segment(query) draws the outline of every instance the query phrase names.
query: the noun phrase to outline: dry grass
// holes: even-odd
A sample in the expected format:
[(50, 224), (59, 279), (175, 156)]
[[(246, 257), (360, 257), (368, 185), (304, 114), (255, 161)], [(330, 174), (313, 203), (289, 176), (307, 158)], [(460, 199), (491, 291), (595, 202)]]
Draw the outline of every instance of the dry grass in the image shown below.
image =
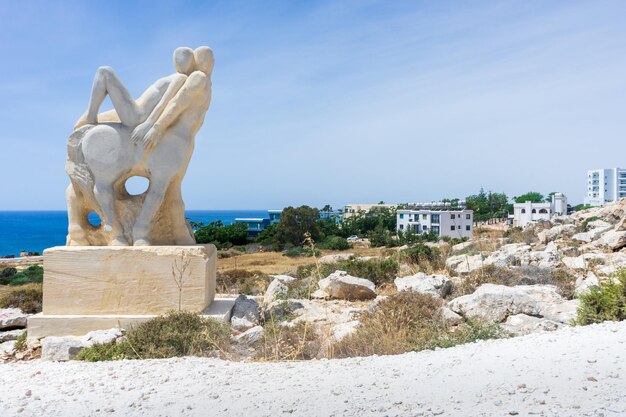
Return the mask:
[(337, 357), (345, 357), (398, 354), (410, 351), (417, 351), (439, 347), (449, 347), (482, 339), (498, 338), (505, 336), (496, 323), (468, 322), (459, 326), (450, 326), (442, 317), (440, 308), (443, 302), (429, 295), (412, 292), (400, 292), (381, 301), (373, 311), (361, 314), (361, 323), (356, 332), (346, 337), (332, 347), (333, 354)]
[(33, 314), (41, 312), (42, 308), (42, 284), (33, 283), (19, 286), (0, 286), (0, 308), (19, 308), (26, 313)]
[[(312, 263), (311, 257), (289, 257), (285, 256), (280, 252), (260, 252), (252, 254), (245, 254), (217, 260), (217, 271), (223, 271), (236, 269), (254, 271), (269, 275), (282, 274), (295, 270), (301, 266), (308, 265)], [(323, 256), (329, 254), (348, 253), (352, 253), (356, 256), (380, 256), (385, 248), (354, 248), (346, 251), (321, 251)]]

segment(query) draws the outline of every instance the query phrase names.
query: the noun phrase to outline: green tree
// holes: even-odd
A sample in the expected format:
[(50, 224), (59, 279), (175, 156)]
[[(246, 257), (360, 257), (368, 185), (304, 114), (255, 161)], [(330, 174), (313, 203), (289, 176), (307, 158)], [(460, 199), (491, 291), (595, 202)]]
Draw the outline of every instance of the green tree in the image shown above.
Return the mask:
[(195, 232), (196, 241), (199, 243), (210, 243), (215, 245), (219, 248), (224, 248), (236, 245), (243, 245), (247, 243), (247, 225), (244, 223), (236, 223), (226, 226), (220, 221), (216, 221), (202, 227)]
[(319, 219), (319, 210), (305, 205), (296, 208), (289, 206), (282, 211), (281, 218), (276, 227), (275, 239), (277, 243), (281, 245), (290, 244), (295, 246), (299, 246), (303, 244), (305, 239), (305, 234), (309, 233), (311, 237), (314, 241), (320, 241), (323, 237), (322, 230)]
[(541, 193), (533, 191), (531, 191), (517, 197), (514, 197), (515, 202), (518, 203), (522, 203), (530, 201), (531, 202), (535, 203), (539, 203), (544, 201), (544, 197)]
[(479, 194), (466, 197), (466, 206), (470, 209), (474, 211), (474, 221), (485, 221), (494, 218), (506, 217), (511, 208), (508, 202), (508, 197), (503, 193), (485, 192), (483, 188), (481, 188)]

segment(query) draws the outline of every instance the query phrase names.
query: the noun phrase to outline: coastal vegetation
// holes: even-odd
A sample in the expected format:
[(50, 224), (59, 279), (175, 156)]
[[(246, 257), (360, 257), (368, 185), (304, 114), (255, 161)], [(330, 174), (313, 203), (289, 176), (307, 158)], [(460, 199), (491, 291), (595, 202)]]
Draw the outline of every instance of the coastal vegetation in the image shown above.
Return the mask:
[(450, 326), (441, 313), (442, 301), (432, 296), (409, 291), (396, 294), (385, 299), (379, 303), (373, 311), (363, 313), (360, 318), (361, 324), (356, 331), (333, 346), (334, 356), (339, 357), (345, 357), (398, 354), (411, 351), (418, 351), (440, 347), (444, 348), (485, 339), (505, 338), (506, 334), (497, 324), (478, 321), (470, 321), (460, 326)]
[(202, 317), (194, 313), (182, 311), (174, 311), (145, 322), (129, 330), (123, 339), (116, 343), (106, 344), (96, 344), (80, 351), (76, 359), (92, 362), (119, 359), (140, 359), (163, 358), (186, 356), (204, 356), (217, 355), (221, 352), (228, 352), (230, 344), (230, 326), (223, 322), (210, 318)]
[(585, 325), (596, 323), (600, 323), (607, 320), (614, 321), (619, 321), (626, 320), (626, 269), (622, 269), (615, 274), (612, 279), (604, 282), (596, 287), (592, 287), (587, 293), (580, 296), (581, 304), (577, 315), (576, 324)]

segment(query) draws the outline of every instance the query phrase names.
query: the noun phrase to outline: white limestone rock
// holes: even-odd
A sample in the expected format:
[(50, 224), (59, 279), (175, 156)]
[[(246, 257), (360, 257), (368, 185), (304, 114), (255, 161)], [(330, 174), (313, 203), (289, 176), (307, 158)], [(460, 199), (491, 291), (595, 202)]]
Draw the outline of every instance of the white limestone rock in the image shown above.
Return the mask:
[(614, 251), (616, 251), (626, 246), (626, 231), (609, 230), (605, 233), (597, 240), (589, 244), (588, 243), (588, 247), (594, 248), (607, 249)]
[(5, 354), (10, 354), (15, 350), (14, 347), (16, 343), (15, 339), (10, 341), (8, 341), (0, 343), (0, 355)]
[(480, 254), (474, 255), (458, 255), (452, 256), (447, 258), (446, 263), (446, 267), (450, 270), (456, 271), (456, 273), (461, 274), (465, 274), (470, 273), (489, 264), (486, 262)]
[(264, 330), (262, 326), (256, 326), (247, 330), (234, 338), (235, 342), (241, 345), (249, 347), (254, 346), (262, 340), (264, 336)]
[(330, 297), (330, 295), (324, 291), (320, 289), (316, 289), (311, 295), (311, 299), (315, 299), (320, 300), (329, 299)]
[(552, 228), (544, 230), (538, 233), (538, 237), (541, 243), (546, 243), (567, 237), (568, 237), (575, 233), (576, 229), (576, 226), (572, 224), (565, 224), (561, 225), (553, 226)]
[(575, 289), (574, 293), (578, 296), (589, 293), (591, 289), (595, 287), (599, 287), (600, 283), (598, 277), (594, 273), (590, 271), (586, 276), (582, 276), (577, 279), (575, 285)]
[(331, 254), (323, 256), (319, 258), (318, 262), (322, 264), (331, 264), (339, 262), (339, 261), (348, 260), (353, 257), (354, 257), (354, 254), (350, 253), (341, 253), (337, 254)]
[(283, 295), (287, 293), (289, 288), (283, 281), (275, 277), (268, 286), (263, 298), (263, 304), (269, 304), (276, 300), (279, 295)]
[(501, 267), (507, 267), (521, 264), (521, 258), (526, 255), (531, 251), (531, 246), (524, 243), (515, 243), (502, 246), (496, 251), (489, 255), (485, 261), (485, 264), (492, 264)]
[(327, 278), (320, 280), (318, 284), (321, 290), (327, 293), (330, 297), (339, 299), (350, 300), (363, 300), (372, 299), (376, 297), (375, 287), (374, 283), (366, 279), (355, 277), (347, 274), (347, 272), (338, 270), (329, 275)]
[(462, 316), (454, 312), (449, 308), (444, 306), (440, 309), (442, 317), (447, 323), (454, 326), (460, 324), (464, 321)]
[(41, 340), (41, 345), (42, 349), (41, 356), (41, 360), (54, 361), (66, 361), (74, 359), (78, 353), (86, 347), (90, 347), (92, 344), (83, 339), (85, 338), (68, 336), (64, 337), (52, 337), (47, 337)]
[(509, 315), (524, 314), (532, 316), (541, 316), (543, 311), (555, 304), (564, 303), (564, 299), (558, 295), (554, 286), (533, 285), (509, 287), (501, 285), (489, 284), (483, 284), (472, 294), (461, 296), (449, 302), (448, 307), (454, 312), (466, 318), (478, 318), (493, 322), (503, 322)]
[(13, 341), (15, 340), (24, 333), (26, 332), (26, 329), (15, 329), (17, 330), (4, 331), (0, 331), (0, 343), (6, 342), (9, 341)]
[(337, 324), (333, 328), (333, 337), (336, 343), (340, 341), (346, 337), (355, 333), (361, 323), (357, 320), (353, 320), (351, 321)]
[(111, 328), (113, 329), (102, 330), (98, 330), (87, 333), (87, 334), (84, 338), (86, 342), (92, 345), (95, 344), (107, 344), (115, 342), (119, 338), (124, 337), (124, 330), (119, 328)]
[(6, 309), (0, 309), (0, 330), (4, 329), (8, 329), (25, 328), (27, 324), (27, 319), (29, 315), (23, 312), (18, 308), (8, 308)]
[(540, 315), (544, 318), (549, 320), (567, 325), (571, 325), (576, 318), (578, 307), (580, 306), (580, 302), (577, 298), (572, 300), (564, 300), (561, 302), (549, 304), (549, 303), (540, 306)]
[(394, 282), (398, 291), (412, 291), (420, 293), (429, 294), (438, 297), (444, 297), (452, 291), (452, 283), (448, 276), (442, 275), (427, 275), (424, 273), (420, 272), (414, 275), (401, 278), (397, 277)]
[(552, 331), (556, 330), (562, 326), (562, 324), (543, 318), (540, 318), (523, 314), (518, 314), (516, 315), (509, 316), (505, 322), (500, 324), (501, 328), (515, 336), (520, 336), (543, 331)]

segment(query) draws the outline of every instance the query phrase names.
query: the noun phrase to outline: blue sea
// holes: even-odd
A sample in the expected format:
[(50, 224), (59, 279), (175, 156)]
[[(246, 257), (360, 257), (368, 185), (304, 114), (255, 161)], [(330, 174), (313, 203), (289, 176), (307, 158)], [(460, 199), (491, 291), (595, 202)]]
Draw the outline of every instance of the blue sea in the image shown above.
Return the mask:
[[(68, 224), (66, 211), (0, 211), (0, 256), (11, 255), (18, 256), (20, 251), (41, 252), (45, 249), (54, 246), (65, 245)], [(186, 216), (190, 221), (208, 223), (220, 220), (227, 225), (232, 223), (236, 217), (251, 217), (264, 218), (269, 216), (267, 210), (191, 210), (186, 212)]]

